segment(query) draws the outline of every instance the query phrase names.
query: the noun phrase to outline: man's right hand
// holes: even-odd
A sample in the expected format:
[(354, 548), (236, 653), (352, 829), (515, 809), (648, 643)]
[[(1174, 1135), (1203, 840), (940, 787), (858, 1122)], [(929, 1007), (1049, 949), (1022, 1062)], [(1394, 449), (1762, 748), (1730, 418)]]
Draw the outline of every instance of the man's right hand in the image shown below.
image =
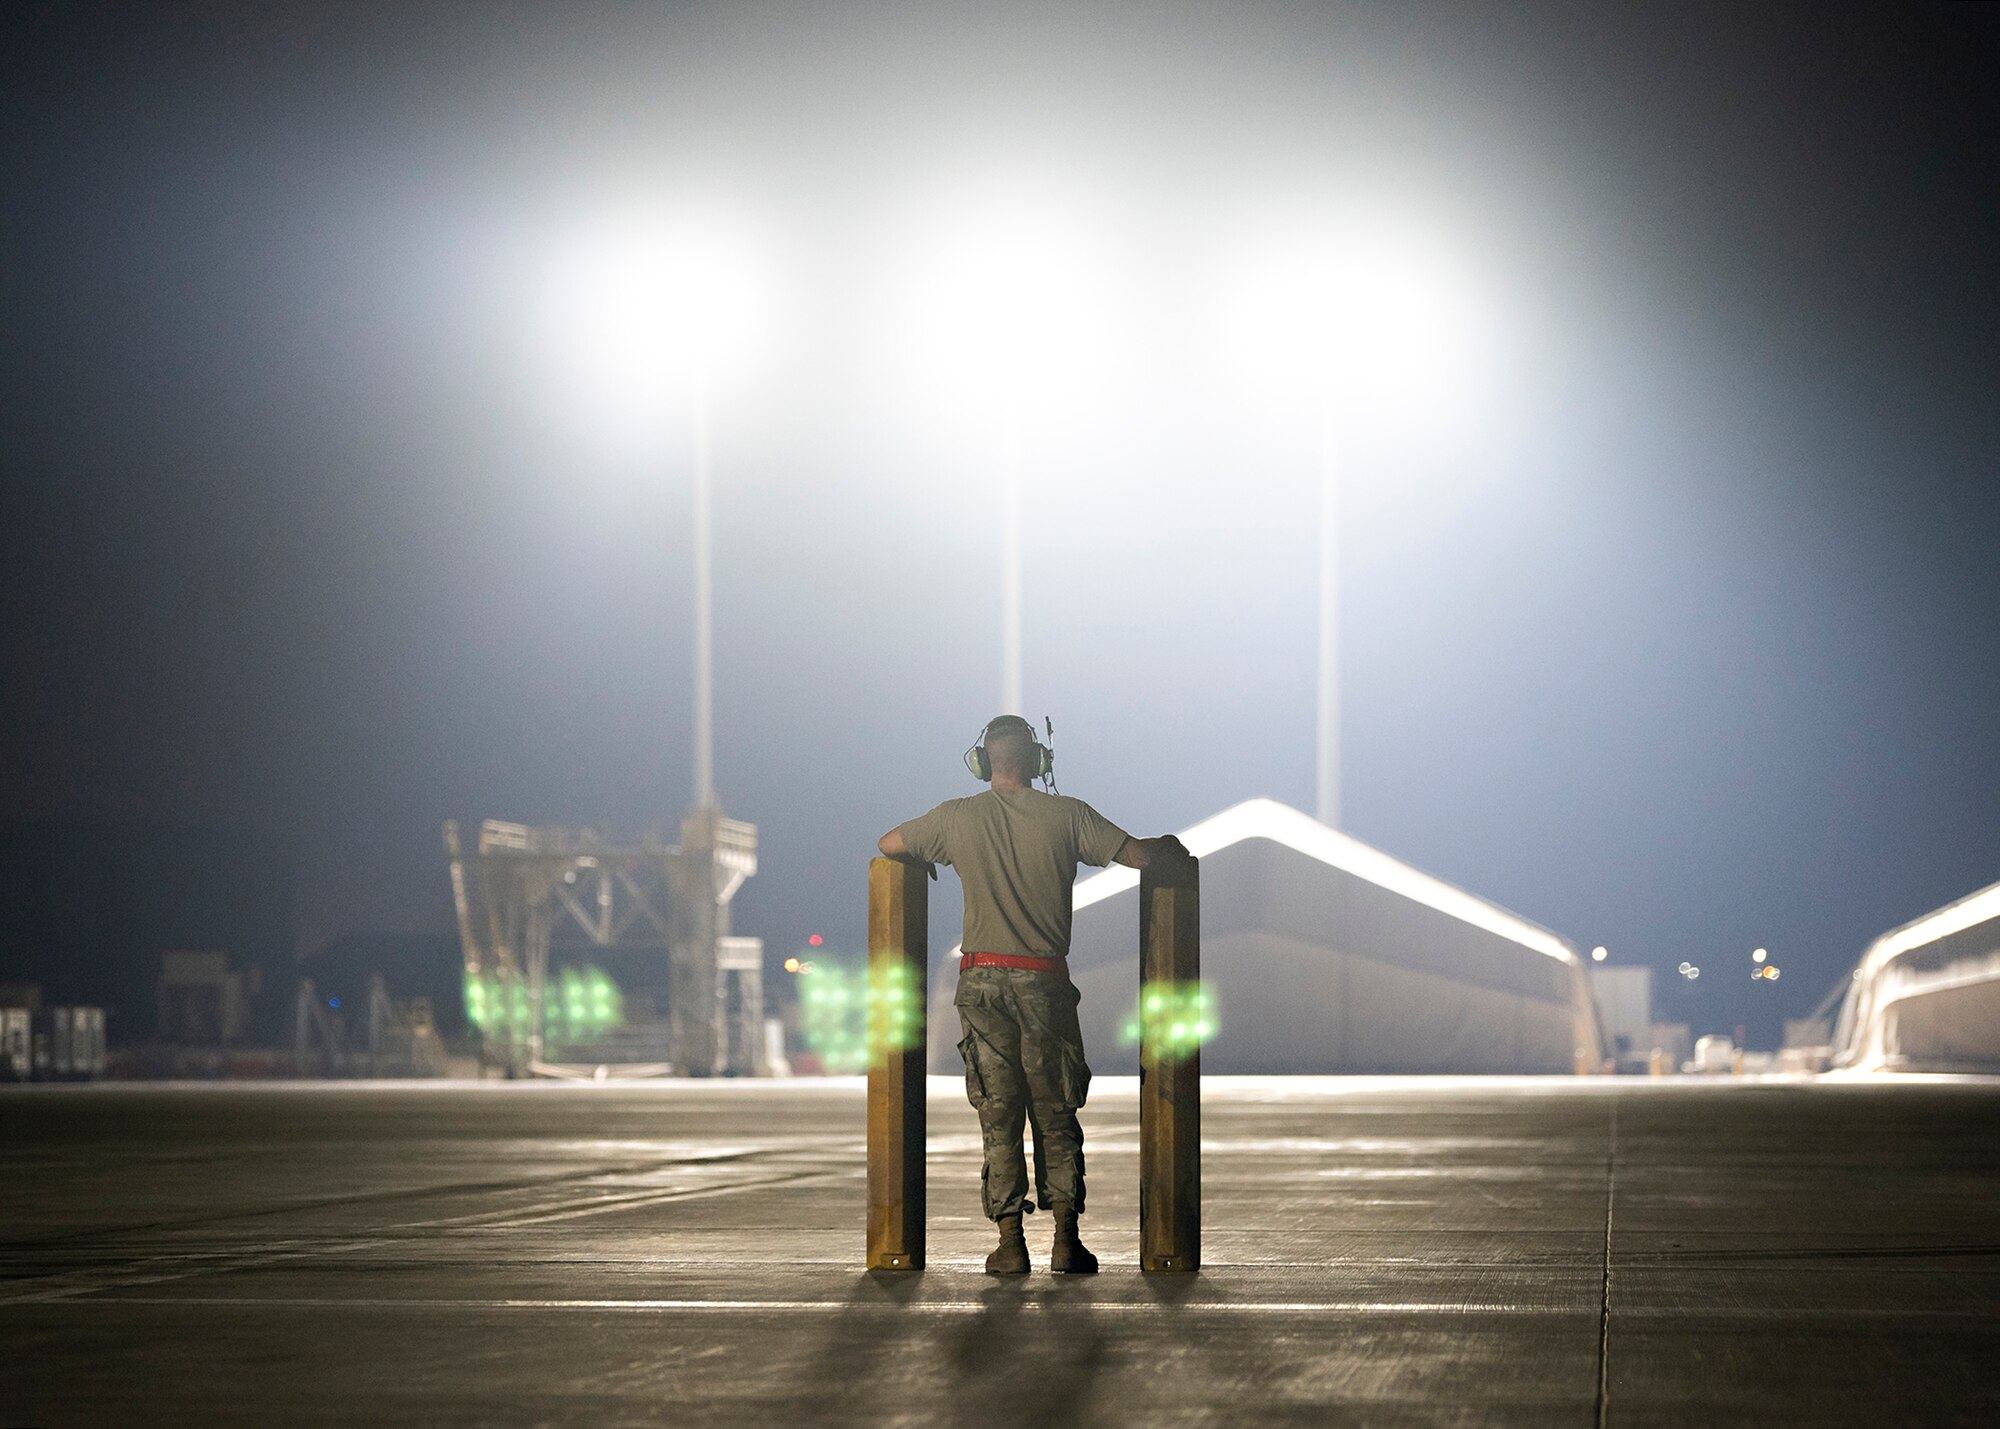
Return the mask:
[(1155, 861), (1165, 864), (1183, 864), (1193, 860), (1193, 856), (1176, 834), (1167, 834), (1148, 841), (1153, 846)]
[(1170, 834), (1148, 839), (1127, 839), (1114, 858), (1117, 863), (1140, 870), (1157, 864), (1164, 866), (1183, 864), (1193, 857), (1177, 836)]

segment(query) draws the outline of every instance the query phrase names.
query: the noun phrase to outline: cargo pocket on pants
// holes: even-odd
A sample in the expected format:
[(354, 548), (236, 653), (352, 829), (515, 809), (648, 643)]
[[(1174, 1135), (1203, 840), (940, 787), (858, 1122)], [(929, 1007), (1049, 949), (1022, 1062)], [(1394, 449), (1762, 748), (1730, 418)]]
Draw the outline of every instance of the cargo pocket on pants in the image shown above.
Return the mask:
[(984, 1079), (980, 1071), (977, 1054), (978, 1039), (976, 1033), (968, 1031), (959, 1041), (958, 1046), (965, 1068), (966, 1090), (969, 1103), (976, 1110), (983, 1110), (989, 1099)]
[(1086, 1060), (1077, 1012), (1081, 999), (1081, 991), (1072, 982), (1066, 988), (1068, 1007), (1053, 1020), (1062, 1030), (1060, 1038), (1062, 1049), (1060, 1081), (1064, 1103), (1073, 1109), (1085, 1106), (1092, 1075)]
[(1085, 1106), (1092, 1075), (1080, 1045), (1066, 1041), (1062, 1048), (1058, 1080), (1063, 1105), (1073, 1110)]

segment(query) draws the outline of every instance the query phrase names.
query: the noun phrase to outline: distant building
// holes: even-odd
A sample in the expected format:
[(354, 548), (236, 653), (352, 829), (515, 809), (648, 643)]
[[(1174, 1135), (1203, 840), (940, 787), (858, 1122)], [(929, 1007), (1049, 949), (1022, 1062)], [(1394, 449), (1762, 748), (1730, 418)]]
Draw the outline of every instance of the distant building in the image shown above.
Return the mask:
[(106, 1069), (103, 1008), (90, 1006), (43, 1007), (40, 985), (20, 983), (0, 983), (0, 1081), (39, 1079), (77, 1079), (101, 1076)]
[(1833, 1032), (1832, 1066), (1852, 1070), (2000, 1071), (2000, 884), (1995, 884), (1879, 937), (1866, 951), (1854, 973)]
[[(1256, 799), (1230, 808), (1186, 830), (1181, 838), (1201, 860), (1202, 973), (1215, 999), (1216, 1029), (1201, 1050), (1203, 1071), (1218, 1073), (1571, 1073), (1580, 1054), (1594, 1068), (1607, 1051), (1581, 957), (1558, 936), (1272, 800)], [(1071, 974), (1082, 995), (1080, 1015), (1093, 1069), (1110, 1075), (1138, 1071), (1138, 873), (1115, 867), (1086, 879), (1076, 887)], [(929, 1060), (932, 1072), (957, 1072), (954, 951), (933, 984)]]
[(228, 953), (216, 951), (168, 951), (162, 955), (160, 977), (157, 986), (158, 1036), (160, 1041), (194, 1047), (232, 1047), (241, 1045), (249, 1038), (251, 1009), (258, 987), (255, 972), (232, 967)]
[(0, 981), (40, 983), (46, 1005), (92, 1005), (106, 1009), (108, 1034), (114, 1044), (151, 1040), (158, 1028), (162, 954), (184, 950), (220, 951), (268, 992), (248, 1009), (250, 1036), (273, 1041), (286, 1025), (295, 933), (294, 857), (289, 842), (236, 826), (51, 820), (0, 826)]
[(1655, 1043), (1652, 1031), (1650, 967), (1592, 965), (1590, 978), (1610, 1055), (1614, 1057), (1621, 1069), (1645, 1069)]

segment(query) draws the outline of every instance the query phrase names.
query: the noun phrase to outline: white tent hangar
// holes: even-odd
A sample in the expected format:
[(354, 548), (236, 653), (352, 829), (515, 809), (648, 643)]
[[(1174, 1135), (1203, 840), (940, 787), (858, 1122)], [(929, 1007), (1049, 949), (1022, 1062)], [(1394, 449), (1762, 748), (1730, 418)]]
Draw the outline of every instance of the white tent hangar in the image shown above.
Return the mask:
[[(1561, 1073), (1573, 1071), (1579, 1048), (1595, 1066), (1604, 1046), (1581, 958), (1556, 935), (1270, 799), (1254, 799), (1215, 814), (1180, 835), (1201, 862), (1202, 973), (1215, 996), (1218, 1029), (1202, 1049), (1203, 1071), (1224, 1074), (1301, 1073)], [(1100, 1074), (1134, 1074), (1138, 1069), (1138, 873), (1114, 866), (1077, 884), (1070, 965), (1090, 1062)], [(960, 1071), (954, 1007), (956, 948), (931, 986), (929, 1066), (936, 1074)]]
[(1835, 1030), (1832, 1065), (1857, 1070), (2000, 1071), (2000, 884), (1995, 884), (1879, 937), (1869, 948), (1856, 969)]

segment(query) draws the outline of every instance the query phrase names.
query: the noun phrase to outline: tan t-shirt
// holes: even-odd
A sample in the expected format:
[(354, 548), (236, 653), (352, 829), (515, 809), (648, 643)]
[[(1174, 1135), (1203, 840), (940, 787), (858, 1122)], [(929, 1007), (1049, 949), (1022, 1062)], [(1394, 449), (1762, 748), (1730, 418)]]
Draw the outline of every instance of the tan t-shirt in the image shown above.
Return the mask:
[(1084, 801), (1031, 789), (991, 789), (973, 796), (949, 801), (899, 827), (906, 848), (918, 858), (955, 867), (964, 888), (963, 950), (1066, 959), (1070, 946), (1073, 886), (1078, 863), (1101, 866), (1111, 863), (1128, 836)]

